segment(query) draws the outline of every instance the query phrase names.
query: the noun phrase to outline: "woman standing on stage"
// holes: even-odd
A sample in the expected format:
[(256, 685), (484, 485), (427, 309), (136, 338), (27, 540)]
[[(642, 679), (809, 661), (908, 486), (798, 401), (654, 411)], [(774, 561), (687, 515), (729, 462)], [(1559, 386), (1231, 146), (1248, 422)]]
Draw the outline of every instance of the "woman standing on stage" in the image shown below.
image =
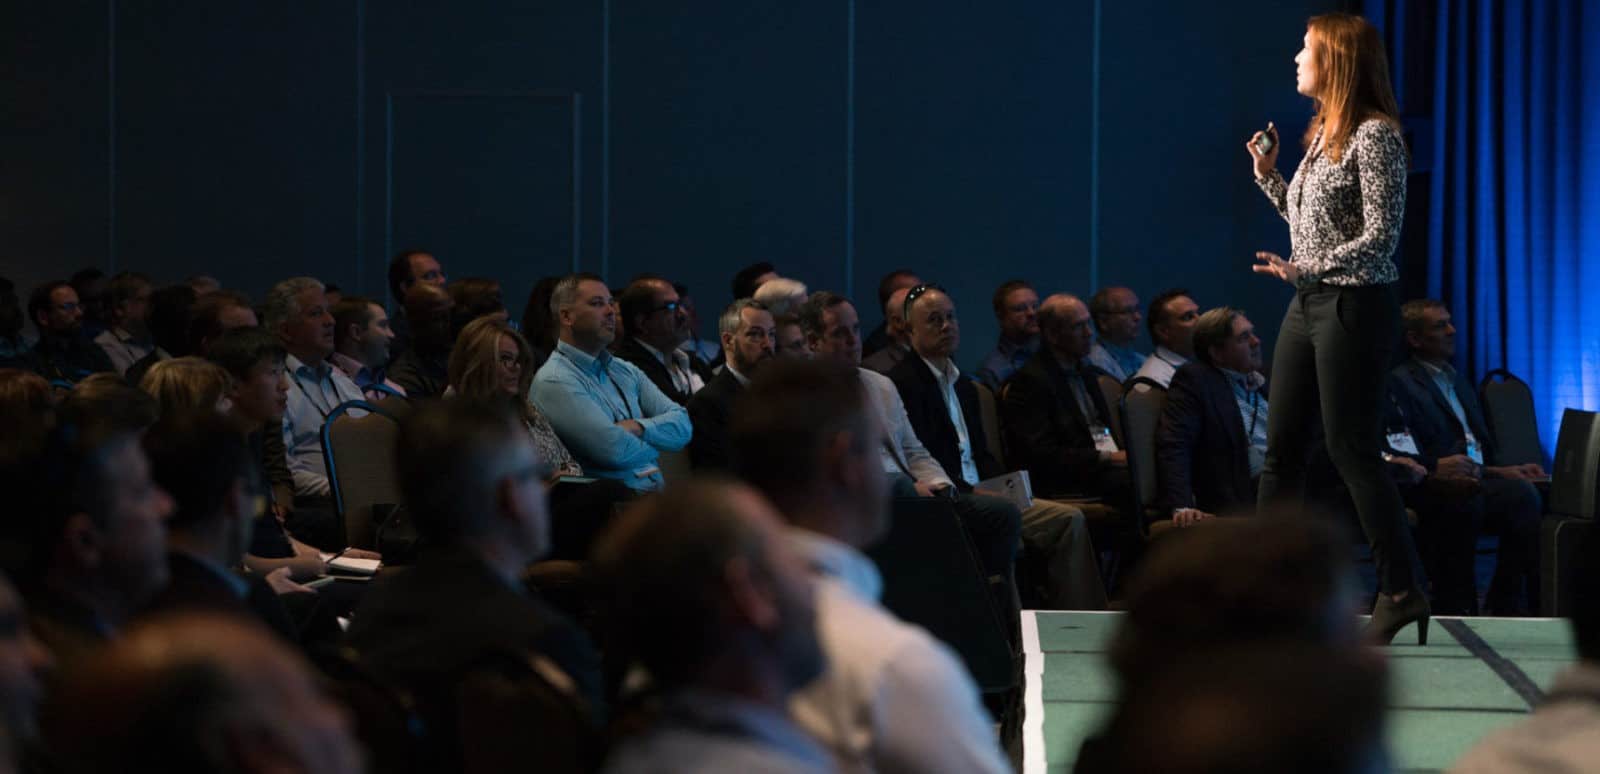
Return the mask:
[(1352, 498), (1376, 564), (1380, 590), (1369, 633), (1388, 643), (1405, 623), (1418, 622), (1419, 644), (1425, 644), (1430, 607), (1414, 578), (1416, 554), (1401, 499), (1380, 455), (1383, 448), (1381, 409), (1386, 375), (1398, 334), (1397, 271), (1393, 259), (1403, 219), (1408, 154), (1403, 142), (1383, 44), (1376, 28), (1360, 17), (1333, 13), (1312, 18), (1297, 57), (1297, 91), (1315, 100), (1317, 112), (1304, 137), (1305, 156), (1288, 184), (1276, 168), (1279, 144), (1273, 125), (1247, 142), (1257, 183), (1290, 226), (1291, 259), (1260, 251), (1253, 271), (1282, 278), (1297, 289), (1280, 328), (1272, 364), (1272, 410), (1269, 416), (1268, 448), (1258, 496), (1263, 507), (1301, 495), (1319, 408), (1327, 449)]

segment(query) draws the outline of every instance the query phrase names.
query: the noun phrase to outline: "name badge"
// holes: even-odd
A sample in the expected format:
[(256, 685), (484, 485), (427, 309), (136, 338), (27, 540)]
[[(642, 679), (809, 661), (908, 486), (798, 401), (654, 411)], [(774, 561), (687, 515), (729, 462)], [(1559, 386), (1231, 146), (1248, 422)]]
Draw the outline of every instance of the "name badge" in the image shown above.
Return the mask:
[(1420, 454), (1419, 449), (1413, 437), (1409, 431), (1393, 433), (1387, 434), (1387, 440), (1388, 446), (1396, 451), (1401, 453), (1415, 456)]
[(1465, 453), (1474, 463), (1480, 466), (1484, 465), (1484, 455), (1481, 447), (1472, 436), (1467, 437)]
[(1109, 428), (1101, 425), (1091, 425), (1090, 429), (1097, 451), (1105, 453), (1112, 453), (1120, 451), (1113, 437)]

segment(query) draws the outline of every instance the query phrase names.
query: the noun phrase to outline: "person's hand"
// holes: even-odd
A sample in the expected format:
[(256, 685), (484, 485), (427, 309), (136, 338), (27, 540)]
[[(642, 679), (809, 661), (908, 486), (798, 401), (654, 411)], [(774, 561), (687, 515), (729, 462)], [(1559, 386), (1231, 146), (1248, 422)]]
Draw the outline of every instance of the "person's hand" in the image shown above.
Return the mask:
[(382, 557), (380, 553), (368, 550), (353, 548), (347, 548), (341, 553), (344, 557), (356, 559), (377, 560), (381, 561)]
[(1428, 474), (1427, 469), (1415, 460), (1405, 456), (1393, 456), (1388, 459), (1389, 463), (1402, 469), (1409, 483), (1415, 484), (1425, 478)]
[(1114, 467), (1127, 467), (1127, 454), (1125, 450), (1118, 450), (1118, 451), (1106, 453), (1102, 459), (1103, 462)]
[(281, 567), (265, 575), (263, 580), (274, 593), (278, 595), (293, 593), (316, 593), (315, 589), (297, 583), (292, 580), (289, 567)]
[(920, 497), (942, 497), (947, 496), (950, 488), (950, 484), (918, 481), (913, 484), (917, 493)]
[(1481, 475), (1481, 468), (1466, 455), (1454, 455), (1439, 459), (1436, 468), (1436, 475), (1442, 478), (1462, 479), (1477, 481)]
[(1524, 478), (1529, 480), (1549, 478), (1549, 473), (1543, 469), (1541, 464), (1536, 463), (1530, 463), (1518, 466), (1513, 466), (1520, 469)]
[(1293, 285), (1298, 280), (1300, 273), (1298, 268), (1275, 253), (1262, 251), (1255, 254), (1258, 263), (1251, 268), (1255, 273), (1271, 275)]
[(617, 421), (616, 425), (636, 437), (642, 438), (644, 431), (644, 427), (639, 421), (631, 419)]
[(1214, 519), (1214, 515), (1199, 509), (1191, 508), (1179, 508), (1174, 511), (1172, 518), (1175, 525), (1181, 528), (1189, 527), (1204, 521)]
[(280, 525), (284, 523), (289, 513), (288, 509), (285, 506), (275, 503), (270, 506), (270, 512)]
[[(1267, 130), (1255, 132), (1247, 143), (1247, 150), (1252, 158), (1252, 170), (1256, 178), (1267, 178), (1276, 165), (1281, 145), (1275, 125), (1269, 122)], [(1272, 142), (1272, 147), (1266, 154), (1261, 153), (1258, 143), (1264, 135), (1269, 137)]]

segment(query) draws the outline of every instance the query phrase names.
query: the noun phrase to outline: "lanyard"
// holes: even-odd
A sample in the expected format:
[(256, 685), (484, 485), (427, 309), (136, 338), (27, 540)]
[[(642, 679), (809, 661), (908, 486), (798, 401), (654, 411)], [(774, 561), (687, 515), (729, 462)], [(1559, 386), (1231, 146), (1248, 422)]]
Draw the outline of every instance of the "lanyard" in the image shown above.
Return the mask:
[[(292, 379), (296, 387), (313, 407), (317, 409), (325, 421), (327, 419), (333, 407), (324, 408), (318, 400), (313, 399), (309, 391), (305, 388), (298, 372), (293, 374)], [(326, 397), (322, 391), (322, 380), (319, 376), (317, 383), (319, 397), (320, 396)], [(335, 394), (337, 397), (337, 386), (335, 383)], [(329, 377), (331, 379), (331, 373)]]
[[(606, 373), (609, 382), (622, 402), (624, 415), (622, 419), (630, 420), (634, 419), (632, 406), (614, 378), (610, 378), (609, 369), (602, 366), (601, 370)], [(566, 353), (558, 349), (557, 352), (567, 359), (586, 382), (591, 380), (591, 375)], [(618, 421), (615, 416), (615, 411), (613, 408), (613, 420)], [(594, 388), (599, 392), (599, 386), (595, 383)]]

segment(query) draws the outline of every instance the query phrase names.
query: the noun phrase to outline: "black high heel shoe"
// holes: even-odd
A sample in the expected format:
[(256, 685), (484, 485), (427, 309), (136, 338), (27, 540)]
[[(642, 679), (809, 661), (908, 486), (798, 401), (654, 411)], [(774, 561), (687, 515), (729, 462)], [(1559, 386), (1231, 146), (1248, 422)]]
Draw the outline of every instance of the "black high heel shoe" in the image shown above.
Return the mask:
[(1373, 640), (1381, 644), (1389, 644), (1401, 629), (1413, 622), (1417, 623), (1418, 645), (1424, 647), (1427, 643), (1428, 628), (1431, 612), (1431, 608), (1425, 595), (1419, 589), (1411, 589), (1402, 600), (1395, 602), (1390, 595), (1380, 593), (1365, 633)]

